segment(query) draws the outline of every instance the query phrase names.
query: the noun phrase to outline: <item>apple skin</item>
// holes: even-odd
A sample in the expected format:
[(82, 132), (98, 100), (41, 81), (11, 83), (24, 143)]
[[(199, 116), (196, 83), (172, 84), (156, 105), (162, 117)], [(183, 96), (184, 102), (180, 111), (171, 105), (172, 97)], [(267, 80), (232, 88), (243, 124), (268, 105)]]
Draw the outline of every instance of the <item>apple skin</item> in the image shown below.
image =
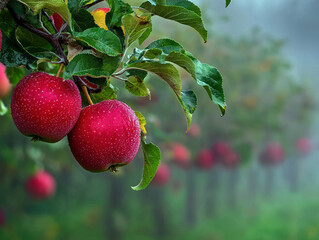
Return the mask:
[(50, 17), (52, 20), (54, 25), (59, 32), (63, 24), (64, 23), (62, 18), (59, 14), (55, 12), (56, 13), (53, 13)]
[(0, 65), (0, 99), (2, 99), (8, 95), (10, 91), (11, 87), (11, 85), (7, 76), (5, 72), (6, 68), (1, 62)]
[(189, 131), (187, 132), (191, 135), (189, 136), (195, 137), (199, 137), (200, 135), (201, 130), (200, 129), (199, 125), (195, 123), (193, 123), (190, 127)]
[(228, 152), (221, 160), (221, 162), (225, 167), (230, 168), (232, 169), (237, 167), (239, 165), (240, 161), (240, 157), (238, 153), (232, 150)]
[(221, 141), (220, 141), (213, 144), (212, 149), (212, 151), (214, 155), (217, 159), (219, 161), (221, 161), (228, 153), (232, 151), (228, 143)]
[(78, 121), (68, 136), (69, 144), (71, 150), (75, 158), (84, 169), (93, 172), (100, 172), (108, 170), (115, 171), (117, 167), (123, 166), (131, 162), (137, 154), (140, 143), (140, 126), (139, 121), (133, 110), (124, 103), (116, 100), (108, 100), (83, 108)]
[(56, 185), (55, 180), (51, 174), (43, 170), (37, 172), (32, 176), (31, 176), (27, 179), (26, 186), (26, 190), (29, 195), (34, 198), (39, 199), (43, 199), (48, 198), (54, 195), (56, 189)]
[(299, 140), (298, 138), (297, 144), (297, 148), (300, 153), (304, 154), (308, 154), (310, 153), (312, 149), (312, 145), (310, 140), (307, 138), (300, 138)]
[(42, 72), (38, 72), (36, 73), (32, 73), (22, 78), (13, 91), (11, 102), (12, 116), (15, 124), (20, 132), (35, 139), (51, 143), (60, 141), (63, 138), (72, 130), (79, 117), (81, 109), (81, 97), (79, 91), (74, 82), (70, 80), (63, 81), (63, 78), (58, 78)]
[(187, 168), (190, 167), (191, 164), (190, 159), (190, 153), (189, 151), (183, 144), (179, 143), (176, 143), (172, 144), (173, 155), (173, 159), (179, 166), (183, 168)]
[(285, 156), (284, 150), (283, 149), (280, 143), (276, 142), (272, 142), (274, 143), (269, 143), (263, 151), (260, 156), (260, 161), (262, 165), (268, 166), (277, 164), (283, 161)]
[(210, 169), (214, 166), (215, 162), (214, 157), (212, 153), (209, 149), (204, 149), (200, 151), (197, 157), (197, 163), (198, 167), (205, 170), (209, 170)]
[(110, 12), (110, 8), (98, 8), (94, 10), (91, 13), (91, 14), (93, 17), (95, 21), (95, 24), (99, 26), (101, 28), (102, 28), (106, 30), (108, 30), (108, 27), (106, 26), (105, 19), (107, 13)]
[(2, 209), (0, 209), (0, 227), (4, 225), (5, 221), (6, 220), (5, 215)]
[(170, 169), (168, 165), (164, 163), (161, 163), (158, 168), (156, 173), (152, 181), (152, 184), (159, 186), (163, 186), (167, 184), (169, 182), (171, 173), (170, 174)]

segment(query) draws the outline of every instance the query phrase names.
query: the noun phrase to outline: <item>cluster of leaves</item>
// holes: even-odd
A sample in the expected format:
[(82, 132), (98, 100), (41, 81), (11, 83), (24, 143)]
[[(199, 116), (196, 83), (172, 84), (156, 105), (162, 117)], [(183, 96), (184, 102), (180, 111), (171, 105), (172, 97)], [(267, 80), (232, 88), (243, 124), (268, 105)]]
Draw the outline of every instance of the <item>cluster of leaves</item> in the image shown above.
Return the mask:
[[(81, 82), (93, 93), (95, 102), (117, 98), (118, 89), (111, 84), (112, 79), (124, 80), (126, 90), (135, 95), (141, 97), (150, 96), (150, 92), (144, 81), (148, 74), (155, 74), (167, 83), (174, 92), (185, 114), (187, 121), (188, 130), (197, 104), (196, 94), (191, 90), (182, 90), (180, 73), (177, 67), (181, 67), (189, 73), (199, 86), (203, 86), (211, 100), (219, 106), (224, 115), (226, 106), (222, 85), (222, 77), (216, 68), (201, 62), (174, 40), (164, 38), (156, 40), (145, 47), (134, 48), (131, 54), (126, 54), (133, 44), (141, 46), (150, 35), (152, 31), (152, 17), (156, 15), (188, 26), (197, 31), (205, 42), (207, 41), (207, 33), (202, 20), (201, 11), (198, 6), (187, 0), (150, 0), (143, 3), (139, 6), (132, 6), (120, 0), (109, 0), (105, 1), (111, 9), (106, 15), (105, 20), (107, 30), (97, 26), (92, 15), (88, 9), (100, 0), (93, 2), (89, 0), (56, 0), (52, 1), (46, 0), (33, 1), (29, 0), (12, 0), (0, 11), (0, 29), (3, 35), (2, 48), (0, 55), (0, 62), (7, 66), (7, 74), (13, 84), (18, 83), (22, 76), (32, 71), (44, 71), (52, 74), (57, 72), (60, 63), (64, 64), (63, 78), (81, 81), (79, 77), (85, 76), (86, 82)], [(137, 112), (142, 128), (142, 144), (145, 160), (143, 177), (139, 185), (133, 188), (137, 190), (145, 188), (153, 178), (160, 160), (160, 151), (153, 143), (146, 144), (145, 119), (142, 114)], [(56, 12), (63, 18), (64, 23), (58, 31), (49, 16)], [(94, 89), (90, 89), (91, 84), (95, 85)], [(226, 0), (227, 7), (231, 0)]]

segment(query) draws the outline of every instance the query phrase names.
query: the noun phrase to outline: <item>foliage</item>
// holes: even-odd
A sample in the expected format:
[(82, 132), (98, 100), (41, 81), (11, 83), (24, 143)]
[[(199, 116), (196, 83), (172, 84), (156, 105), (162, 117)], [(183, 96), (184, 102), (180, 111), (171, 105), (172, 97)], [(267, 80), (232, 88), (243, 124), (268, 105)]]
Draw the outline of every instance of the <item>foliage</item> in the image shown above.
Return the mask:
[[(150, 35), (152, 31), (152, 17), (156, 15), (191, 27), (198, 32), (205, 42), (207, 41), (207, 31), (203, 22), (200, 8), (193, 3), (187, 0), (146, 1), (139, 6), (133, 6), (120, 0), (109, 0), (105, 1), (111, 9), (103, 20), (107, 26), (107, 30), (96, 25), (90, 13), (90, 7), (102, 1), (71, 0), (67, 1), (59, 0), (50, 1), (46, 0), (35, 1), (25, 0), (11, 0), (0, 13), (0, 29), (3, 35), (2, 48), (0, 55), (0, 61), (8, 67), (8, 75), (13, 84), (19, 82), (17, 78), (32, 71), (45, 71), (51, 74), (55, 74), (57, 70), (57, 63), (63, 64), (63, 79), (71, 79), (86, 76), (89, 84), (83, 82), (83, 78), (77, 78), (73, 80), (82, 82), (90, 91), (96, 103), (104, 100), (115, 99), (117, 94), (110, 81), (117, 79), (125, 81), (125, 90), (137, 96), (143, 97), (152, 95), (144, 81), (148, 73), (155, 74), (166, 82), (174, 92), (185, 114), (187, 121), (187, 130), (191, 126), (192, 117), (197, 105), (197, 98), (193, 90), (183, 90), (178, 66), (186, 70), (195, 80), (198, 85), (204, 87), (212, 101), (220, 107), (221, 113), (225, 113), (226, 106), (222, 84), (223, 82), (221, 75), (216, 68), (201, 62), (178, 43), (170, 39), (161, 39), (153, 41), (145, 49), (141, 45)], [(141, 184), (134, 190), (140, 190), (146, 187), (155, 174), (159, 161), (159, 149), (154, 145), (147, 144), (142, 140), (145, 163), (143, 176)], [(53, 13), (59, 14), (65, 23), (58, 30), (54, 24)], [(139, 44), (140, 48), (134, 48), (132, 54), (128, 54), (129, 46)], [(13, 68), (21, 67), (18, 71), (20, 75), (11, 74)], [(90, 83), (97, 84), (96, 88), (90, 89)], [(4, 106), (1, 102), (2, 109), (1, 113), (5, 112)], [(227, 0), (226, 6), (231, 2)]]

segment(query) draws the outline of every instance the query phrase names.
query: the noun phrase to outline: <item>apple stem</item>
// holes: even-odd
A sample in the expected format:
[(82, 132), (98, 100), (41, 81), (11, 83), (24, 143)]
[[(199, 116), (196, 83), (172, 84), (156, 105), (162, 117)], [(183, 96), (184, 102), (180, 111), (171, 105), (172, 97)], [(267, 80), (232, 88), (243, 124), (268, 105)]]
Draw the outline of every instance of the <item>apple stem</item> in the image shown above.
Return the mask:
[(82, 85), (81, 88), (83, 91), (87, 100), (90, 105), (94, 105), (94, 104), (91, 99), (86, 86), (84, 85)]
[(62, 62), (59, 67), (58, 71), (56, 75), (56, 77), (59, 77), (64, 66), (64, 65)]

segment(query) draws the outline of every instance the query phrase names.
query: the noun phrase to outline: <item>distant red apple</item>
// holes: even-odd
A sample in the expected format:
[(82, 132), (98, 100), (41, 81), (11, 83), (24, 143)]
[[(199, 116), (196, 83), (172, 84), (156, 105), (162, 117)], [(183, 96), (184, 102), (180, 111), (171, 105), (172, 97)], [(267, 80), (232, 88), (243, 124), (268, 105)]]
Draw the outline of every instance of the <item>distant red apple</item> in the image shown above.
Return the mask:
[(201, 132), (199, 125), (195, 123), (193, 123), (190, 128), (188, 132), (190, 135), (190, 136), (194, 137), (198, 137), (200, 134), (200, 130)]
[(45, 171), (38, 171), (38, 172), (28, 178), (26, 184), (26, 190), (28, 194), (32, 197), (39, 199), (44, 199), (50, 197), (55, 193), (56, 185), (55, 180), (51, 174)]
[(64, 23), (62, 18), (59, 14), (55, 12), (56, 13), (54, 13), (49, 17), (52, 19), (53, 23), (58, 31), (60, 31), (61, 28), (63, 24)]
[(262, 164), (267, 165), (273, 165), (279, 163), (283, 161), (285, 156), (284, 151), (280, 143), (276, 142), (275, 142), (268, 144), (261, 154), (260, 156), (260, 160)]
[(1, 99), (7, 96), (10, 91), (11, 87), (11, 85), (5, 71), (6, 70), (6, 66), (4, 66), (1, 62), (0, 64), (0, 99)]
[(81, 109), (81, 98), (80, 93), (74, 82), (70, 80), (63, 81), (63, 78), (55, 77), (43, 72), (38, 72), (29, 74), (21, 79), (14, 89), (11, 101), (12, 116), (15, 124), (20, 132), (35, 139), (47, 142), (55, 142), (59, 141), (67, 135), (71, 130), (73, 128), (79, 117)]
[(215, 162), (214, 157), (212, 153), (209, 149), (204, 149), (200, 151), (197, 157), (197, 165), (201, 168), (207, 170), (211, 169), (214, 166)]
[(228, 153), (232, 151), (228, 143), (221, 141), (220, 141), (213, 144), (212, 149), (213, 154), (219, 162), (221, 159), (225, 157)]
[(0, 227), (4, 225), (5, 221), (5, 215), (2, 209), (0, 209)]
[(108, 100), (92, 105), (86, 107), (82, 109), (79, 119), (74, 127), (68, 136), (69, 146), (75, 158), (83, 168), (89, 171), (96, 172), (100, 172), (109, 170), (114, 171), (119, 167), (126, 165), (132, 161), (137, 154), (140, 143), (140, 126), (139, 121), (133, 110), (129, 106), (122, 102), (117, 100)]
[(188, 149), (182, 144), (178, 143), (174, 143), (172, 146), (173, 154), (173, 159), (180, 167), (187, 168), (189, 167), (191, 163), (190, 160), (190, 153)]
[(310, 153), (312, 149), (312, 145), (310, 140), (307, 138), (300, 138), (299, 140), (298, 138), (297, 144), (297, 148), (299, 151), (300, 152), (304, 154), (308, 154)]
[(232, 150), (230, 151), (223, 157), (221, 162), (225, 167), (230, 168), (236, 168), (239, 164), (241, 159), (240, 158), (240, 157), (238, 153)]
[(156, 173), (152, 181), (153, 184), (161, 186), (166, 185), (170, 179), (170, 169), (168, 165), (164, 163), (161, 163), (158, 168)]

